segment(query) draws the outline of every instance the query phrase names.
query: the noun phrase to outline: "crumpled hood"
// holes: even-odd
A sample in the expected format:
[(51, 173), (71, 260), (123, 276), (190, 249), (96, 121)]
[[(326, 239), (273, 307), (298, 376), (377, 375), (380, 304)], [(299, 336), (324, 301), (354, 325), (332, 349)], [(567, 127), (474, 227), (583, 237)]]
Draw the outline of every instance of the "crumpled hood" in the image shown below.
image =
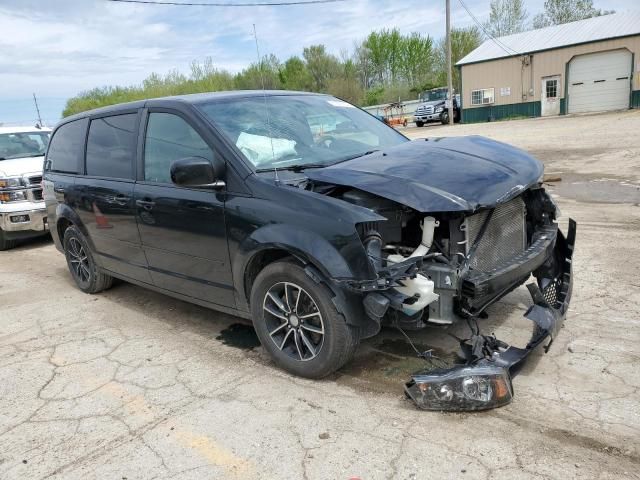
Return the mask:
[(17, 158), (4, 160), (0, 160), (0, 176), (10, 177), (21, 176), (27, 174), (42, 174), (43, 168), (43, 156), (39, 156), (37, 157)]
[(479, 208), (492, 206), (509, 200), (537, 182), (543, 173), (543, 166), (539, 161), (520, 149), (481, 136), (469, 136), (410, 141), (389, 149), (320, 169), (309, 169), (304, 172), (311, 180), (356, 188), (400, 203), (422, 212), (474, 211)]

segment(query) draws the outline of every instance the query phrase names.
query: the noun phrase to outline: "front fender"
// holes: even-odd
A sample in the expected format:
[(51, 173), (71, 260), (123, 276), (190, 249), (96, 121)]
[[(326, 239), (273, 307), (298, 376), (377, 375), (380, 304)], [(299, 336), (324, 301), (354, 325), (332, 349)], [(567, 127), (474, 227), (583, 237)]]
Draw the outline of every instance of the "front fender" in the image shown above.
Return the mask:
[[(240, 298), (247, 298), (249, 292), (245, 292), (244, 281), (245, 272), (252, 259), (258, 254), (266, 250), (284, 250), (312, 264), (328, 279), (347, 279), (362, 276), (363, 272), (361, 263), (366, 261), (366, 254), (355, 232), (353, 242), (347, 242), (347, 246), (341, 251), (321, 236), (314, 232), (300, 229), (299, 227), (283, 224), (268, 224), (256, 230), (241, 243), (232, 261), (234, 281)], [(354, 258), (361, 257), (360, 261), (353, 264), (348, 263), (345, 257), (345, 250), (348, 256)]]
[(340, 250), (314, 231), (303, 230), (286, 224), (270, 224), (259, 228), (243, 241), (232, 262), (234, 281), (237, 292), (236, 302), (239, 308), (248, 310), (249, 306), (247, 300), (251, 293), (246, 291), (245, 274), (256, 256), (268, 250), (286, 251), (305, 263), (307, 272), (315, 281), (325, 283), (335, 294), (334, 302), (338, 311), (343, 314), (347, 322), (359, 328), (362, 339), (377, 334), (381, 325), (370, 320), (365, 313), (362, 304), (362, 297), (343, 287), (344, 283), (338, 280), (363, 279), (373, 275), (366, 253), (355, 230), (352, 239)]

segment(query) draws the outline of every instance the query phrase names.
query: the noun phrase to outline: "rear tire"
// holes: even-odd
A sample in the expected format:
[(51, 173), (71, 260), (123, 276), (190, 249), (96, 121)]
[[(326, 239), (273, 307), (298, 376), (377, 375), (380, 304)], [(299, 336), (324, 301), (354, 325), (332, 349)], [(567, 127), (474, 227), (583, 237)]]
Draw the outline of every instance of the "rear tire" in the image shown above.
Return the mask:
[(0, 229), (0, 251), (8, 250), (15, 247), (15, 246), (17, 242), (14, 240), (9, 240), (6, 235), (4, 231)]
[(63, 242), (64, 252), (70, 272), (79, 289), (86, 293), (92, 294), (100, 292), (109, 288), (112, 286), (113, 278), (106, 274), (100, 272), (92, 253), (84, 236), (75, 226), (70, 226), (64, 231)]
[(290, 261), (279, 261), (268, 265), (258, 275), (253, 285), (251, 296), (251, 308), (254, 327), (262, 345), (272, 357), (277, 365), (289, 372), (302, 377), (317, 379), (331, 374), (350, 360), (358, 345), (359, 341), (357, 329), (347, 324), (345, 318), (337, 311), (333, 302), (334, 295), (328, 287), (317, 283), (307, 275), (302, 267)]

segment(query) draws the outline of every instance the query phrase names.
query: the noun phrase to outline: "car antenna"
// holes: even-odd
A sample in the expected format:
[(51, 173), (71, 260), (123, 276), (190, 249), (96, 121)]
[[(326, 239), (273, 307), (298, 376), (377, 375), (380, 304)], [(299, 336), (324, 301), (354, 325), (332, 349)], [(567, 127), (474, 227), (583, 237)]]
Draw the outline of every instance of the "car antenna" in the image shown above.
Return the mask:
[(253, 25), (253, 30), (256, 47), (257, 59), (258, 62), (257, 65), (259, 69), (262, 87), (263, 96), (265, 112), (267, 123), (267, 128), (270, 140), (271, 147), (272, 153), (272, 158), (274, 163), (274, 167), (275, 181), (276, 185), (280, 183), (278, 173), (277, 167), (275, 165), (275, 154), (273, 142), (273, 137), (270, 122), (269, 110), (268, 105), (266, 92), (265, 87), (264, 75), (262, 69), (261, 59), (255, 23)]
[(35, 93), (33, 93), (33, 97), (38, 117), (38, 128), (42, 128), (41, 127), (43, 124), (41, 117), (40, 112)]

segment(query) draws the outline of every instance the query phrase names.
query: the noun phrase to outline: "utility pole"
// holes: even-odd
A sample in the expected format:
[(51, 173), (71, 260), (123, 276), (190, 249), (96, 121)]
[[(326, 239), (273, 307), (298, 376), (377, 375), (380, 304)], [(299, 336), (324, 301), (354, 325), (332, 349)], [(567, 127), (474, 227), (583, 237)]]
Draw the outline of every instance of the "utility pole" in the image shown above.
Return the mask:
[(37, 111), (38, 119), (38, 124), (41, 128), (43, 125), (39, 109), (35, 93), (33, 93), (33, 97), (35, 105)]
[(448, 117), (450, 126), (454, 124), (453, 96), (452, 73), (452, 60), (451, 37), (450, 5), (450, 0), (446, 0), (446, 43), (447, 65), (448, 97)]

